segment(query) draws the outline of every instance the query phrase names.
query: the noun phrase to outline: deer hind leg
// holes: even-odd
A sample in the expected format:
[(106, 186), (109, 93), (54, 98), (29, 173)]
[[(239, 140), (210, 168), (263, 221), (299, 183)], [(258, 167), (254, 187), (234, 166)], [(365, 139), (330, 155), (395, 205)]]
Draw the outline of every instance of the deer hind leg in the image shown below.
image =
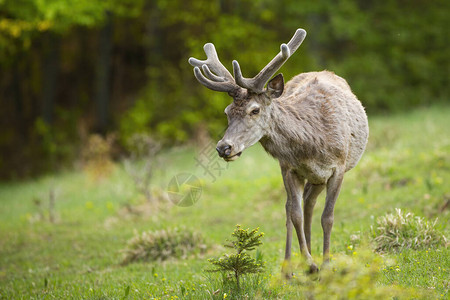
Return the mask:
[(324, 263), (329, 263), (329, 253), (331, 233), (334, 220), (334, 207), (340, 191), (341, 186), (343, 179), (344, 172), (340, 172), (339, 173), (337, 169), (334, 174), (330, 178), (327, 183), (327, 192), (324, 210), (322, 214), (321, 221), (322, 226), (323, 230), (323, 255)]
[(286, 261), (290, 259), (292, 240), (292, 226), (295, 228), (300, 246), (300, 251), (303, 257), (305, 257), (310, 267), (310, 272), (316, 272), (318, 269), (314, 263), (308, 249), (306, 242), (303, 225), (303, 212), (301, 206), (302, 192), (303, 194), (304, 179), (298, 176), (293, 172), (289, 170), (283, 172), (283, 178), (287, 194), (288, 194), (286, 206), (287, 222), (287, 237), (285, 257)]
[(303, 197), (304, 224), (304, 230), (307, 247), (310, 254), (311, 254), (311, 230), (313, 211), (316, 202), (319, 195), (324, 189), (325, 185), (315, 185), (308, 182), (305, 186)]

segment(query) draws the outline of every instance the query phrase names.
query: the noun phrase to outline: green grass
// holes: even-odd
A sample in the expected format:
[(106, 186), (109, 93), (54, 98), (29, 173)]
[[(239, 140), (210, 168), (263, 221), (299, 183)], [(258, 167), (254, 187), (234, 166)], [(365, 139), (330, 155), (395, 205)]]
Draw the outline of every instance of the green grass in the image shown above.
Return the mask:
[[(366, 287), (366, 291), (386, 291), (379, 299), (386, 299), (386, 295), (408, 298), (447, 298), (449, 294), (450, 250), (443, 248), (378, 255), (364, 249), (370, 248), (368, 237), (377, 217), (394, 212), (396, 207), (428, 219), (438, 218), (437, 227), (449, 239), (449, 209), (441, 209), (450, 198), (450, 135), (447, 130), (450, 107), (436, 107), (399, 115), (370, 118), (371, 131), (368, 148), (359, 165), (347, 174), (336, 208), (331, 248), (335, 264), (329, 272), (325, 270), (319, 282), (303, 274), (307, 267), (295, 267), (296, 279), (289, 282), (282, 281), (280, 272), (283, 258), (285, 237), (284, 194), (278, 163), (267, 155), (259, 145), (246, 150), (238, 161), (232, 163), (220, 174), (214, 169), (215, 181), (196, 164), (197, 151), (187, 148), (170, 150), (162, 158), (164, 167), (155, 173), (154, 187), (165, 191), (171, 178), (181, 172), (193, 173), (202, 180), (203, 190), (200, 200), (191, 207), (177, 207), (166, 199), (157, 205), (141, 205), (144, 197), (137, 193), (131, 179), (119, 163), (111, 176), (95, 182), (82, 171), (51, 175), (25, 182), (0, 184), (0, 298), (10, 299), (49, 298), (119, 299), (158, 298), (214, 299), (233, 298), (304, 298), (312, 295), (317, 299), (328, 299), (323, 295), (344, 295), (348, 298), (372, 299), (356, 287)], [(237, 224), (251, 228), (259, 227), (265, 236), (260, 249), (266, 262), (266, 273), (248, 277), (243, 284), (243, 291), (239, 296), (219, 277), (203, 271), (210, 266), (206, 260), (226, 252), (222, 245)], [(185, 228), (201, 233), (210, 247), (206, 253), (160, 262), (121, 264), (123, 250), (136, 232), (153, 231), (174, 227)], [(322, 230), (319, 222), (325, 195), (321, 195), (316, 206), (313, 222), (312, 252), (317, 262), (321, 261)], [(48, 194), (52, 188), (55, 192), (55, 223), (48, 222)], [(294, 261), (302, 265), (295, 242)], [(346, 269), (341, 264), (348, 261), (352, 268)]]

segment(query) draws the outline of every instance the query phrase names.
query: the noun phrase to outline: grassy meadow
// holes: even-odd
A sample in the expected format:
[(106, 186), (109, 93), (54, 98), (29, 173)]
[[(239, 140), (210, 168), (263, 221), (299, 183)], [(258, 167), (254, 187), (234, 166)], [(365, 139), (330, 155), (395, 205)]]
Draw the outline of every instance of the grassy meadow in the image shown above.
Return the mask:
[[(370, 136), (368, 148), (358, 166), (347, 174), (336, 206), (331, 245), (332, 264), (317, 276), (308, 275), (300, 257), (296, 237), (293, 250), (293, 280), (285, 281), (280, 273), (284, 254), (285, 233), (284, 190), (278, 165), (258, 144), (245, 151), (240, 159), (226, 166), (214, 153), (213, 162), (207, 172), (195, 161), (204, 155), (202, 149), (176, 148), (158, 156), (152, 182), (153, 203), (149, 203), (139, 191), (122, 163), (110, 165), (100, 174), (84, 169), (45, 176), (27, 182), (0, 183), (0, 299), (219, 299), (372, 299), (448, 299), (450, 284), (450, 250), (445, 246), (374, 253), (371, 238), (378, 218), (399, 209), (431, 221), (438, 219), (434, 227), (449, 239), (450, 159), (449, 106), (439, 106), (408, 113), (370, 118)], [(237, 224), (245, 228), (258, 228), (264, 233), (263, 244), (258, 248), (266, 265), (265, 273), (244, 277), (243, 288), (238, 292), (226, 276), (205, 272), (209, 267), (208, 258), (218, 257), (231, 251), (222, 246)], [(201, 234), (207, 249), (162, 261), (134, 262), (122, 265), (123, 251), (132, 237), (143, 232), (176, 228)], [(201, 196), (194, 205), (186, 207), (175, 206), (166, 195), (167, 186), (173, 176), (185, 172), (195, 174), (202, 182)], [(324, 192), (318, 199), (313, 220), (312, 253), (316, 261), (321, 263), (322, 236), (320, 217), (324, 202)], [(214, 151), (211, 143), (207, 150)]]

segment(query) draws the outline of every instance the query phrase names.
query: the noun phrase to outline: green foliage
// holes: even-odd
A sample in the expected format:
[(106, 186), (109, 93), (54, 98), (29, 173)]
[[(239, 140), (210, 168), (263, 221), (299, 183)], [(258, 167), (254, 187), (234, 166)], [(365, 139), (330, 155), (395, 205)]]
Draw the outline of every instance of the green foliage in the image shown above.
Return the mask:
[[(73, 160), (76, 155), (76, 149), (74, 149), (75, 143), (71, 140), (74, 133), (73, 128), (68, 128), (65, 130), (61, 130), (57, 127), (51, 126), (41, 118), (37, 118), (31, 131), (32, 131), (29, 142), (32, 148), (33, 149), (24, 149), (18, 152), (22, 152), (22, 158), (25, 162), (36, 155), (39, 155), (39, 159), (30, 166), (24, 166), (24, 172), (35, 173), (37, 168), (40, 171), (52, 171), (57, 170), (59, 161)], [(74, 122), (73, 115), (62, 109), (57, 111), (61, 118), (61, 123), (63, 123), (67, 126), (71, 126)], [(14, 145), (13, 141), (6, 149), (7, 149)], [(18, 173), (23, 172), (20, 168), (17, 169)]]
[(240, 279), (243, 275), (255, 273), (260, 273), (264, 271), (265, 262), (251, 257), (247, 252), (253, 250), (257, 247), (262, 244), (261, 239), (264, 235), (264, 233), (259, 233), (259, 227), (250, 231), (247, 229), (242, 229), (240, 225), (236, 225), (236, 228), (232, 234), (233, 240), (229, 240), (229, 243), (223, 246), (234, 249), (237, 253), (230, 254), (226, 254), (222, 257), (218, 259), (213, 258), (208, 260), (215, 268), (207, 270), (209, 272), (215, 272), (232, 273), (236, 281), (237, 290), (240, 290)]
[(432, 222), (428, 221), (409, 212), (404, 212), (400, 209), (396, 208), (394, 214), (388, 214), (377, 219), (377, 223), (375, 228), (372, 228), (372, 238), (377, 252), (401, 252), (406, 249), (420, 250), (424, 249), (435, 248), (446, 246), (446, 239), (444, 235), (436, 229), (437, 219)]
[(186, 258), (192, 254), (201, 253), (206, 250), (206, 245), (201, 234), (184, 228), (176, 228), (172, 229), (165, 229), (157, 231), (150, 231), (139, 234), (135, 231), (135, 236), (127, 242), (127, 246), (123, 251), (123, 258), (122, 263), (127, 264), (133, 262), (142, 262), (161, 261), (173, 258)]
[(144, 134), (149, 131), (149, 124), (152, 118), (153, 111), (152, 107), (148, 107), (147, 104), (142, 101), (137, 101), (134, 106), (127, 111), (123, 116), (120, 121), (120, 127), (119, 127), (122, 144), (128, 147), (129, 142), (128, 141), (133, 138), (134, 135)]
[(232, 237), (234, 237), (234, 240), (229, 240), (228, 239), (229, 243), (224, 245), (226, 247), (235, 249), (238, 254), (242, 253), (244, 251), (252, 251), (258, 246), (262, 244), (261, 239), (264, 235), (264, 233), (259, 233), (259, 228), (254, 229), (250, 231), (247, 229), (243, 229), (240, 225), (236, 225), (236, 228), (232, 234)]
[(272, 284), (276, 290), (283, 286), (284, 292), (289, 298), (306, 299), (322, 299), (324, 300), (333, 299), (405, 299), (418, 298), (423, 299), (427, 294), (413, 289), (402, 288), (397, 286), (381, 286), (378, 284), (381, 274), (380, 269), (383, 262), (381, 257), (373, 254), (370, 250), (361, 248), (359, 252), (349, 256), (340, 254), (335, 256), (329, 265), (321, 269), (318, 280), (310, 276), (296, 275), (292, 280), (292, 285), (287, 285), (275, 278)]
[(105, 16), (105, 11), (109, 11), (119, 15), (137, 16), (144, 2), (141, 0), (109, 0), (105, 1), (91, 0), (82, 0), (74, 2), (70, 2), (59, 0), (41, 1), (43, 0), (21, 0), (19, 6), (16, 0), (4, 0), (1, 4), (4, 12), (8, 12), (10, 18), (0, 27), (1, 31), (8, 33), (17, 38), (27, 31), (44, 31), (51, 30), (61, 32), (67, 31), (73, 26), (79, 25), (91, 27), (97, 25), (103, 21)]

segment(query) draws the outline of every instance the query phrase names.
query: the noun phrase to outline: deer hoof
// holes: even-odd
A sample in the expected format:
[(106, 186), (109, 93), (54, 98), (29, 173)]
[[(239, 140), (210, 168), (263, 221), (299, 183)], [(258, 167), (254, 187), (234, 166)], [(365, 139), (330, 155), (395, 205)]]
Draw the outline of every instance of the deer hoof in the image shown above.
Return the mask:
[(312, 263), (309, 268), (309, 274), (314, 274), (319, 272), (319, 269), (316, 264)]
[(293, 273), (291, 272), (284, 272), (283, 275), (284, 275), (284, 279), (289, 280), (291, 280), (293, 277)]

